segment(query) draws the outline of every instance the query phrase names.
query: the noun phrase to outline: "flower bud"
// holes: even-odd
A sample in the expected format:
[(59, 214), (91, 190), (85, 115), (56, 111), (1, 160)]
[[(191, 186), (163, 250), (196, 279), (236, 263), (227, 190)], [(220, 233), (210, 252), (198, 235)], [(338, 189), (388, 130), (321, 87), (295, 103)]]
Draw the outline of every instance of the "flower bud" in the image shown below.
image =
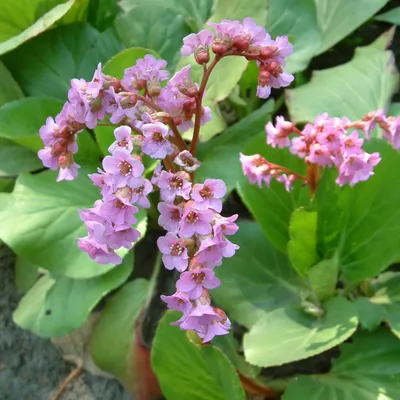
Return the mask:
[(208, 48), (206, 49), (203, 48), (205, 47), (199, 47), (199, 49), (195, 52), (194, 56), (197, 63), (201, 65), (203, 64), (207, 64), (209, 62), (210, 58)]
[(72, 153), (68, 152), (61, 154), (58, 159), (58, 163), (60, 168), (67, 168), (71, 165), (72, 165), (74, 161), (73, 158)]
[(228, 51), (229, 47), (227, 43), (223, 41), (215, 40), (212, 45), (212, 50), (214, 54), (222, 55), (226, 53)]
[(249, 48), (251, 41), (251, 36), (243, 34), (235, 37), (233, 42), (233, 46), (240, 51), (245, 51)]
[(120, 103), (123, 109), (130, 108), (135, 106), (137, 102), (137, 94), (133, 92), (120, 92), (120, 94), (122, 97)]
[(144, 140), (144, 136), (142, 135), (134, 135), (132, 138), (132, 142), (133, 146), (139, 149), (141, 149)]

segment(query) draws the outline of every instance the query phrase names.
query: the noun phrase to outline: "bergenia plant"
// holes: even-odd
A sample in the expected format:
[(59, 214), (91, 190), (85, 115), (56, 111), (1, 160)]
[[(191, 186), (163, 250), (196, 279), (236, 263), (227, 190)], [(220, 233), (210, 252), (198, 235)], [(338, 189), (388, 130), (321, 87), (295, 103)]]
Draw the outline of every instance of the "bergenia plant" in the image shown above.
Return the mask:
[[(88, 236), (78, 239), (78, 246), (97, 262), (103, 264), (119, 264), (123, 261), (116, 251), (122, 247), (130, 250), (141, 234), (132, 226), (137, 222), (135, 216), (140, 207), (146, 208), (151, 206), (147, 196), (154, 190), (160, 191), (160, 201), (157, 206), (160, 213), (158, 224), (168, 232), (157, 241), (165, 268), (178, 270), (181, 274), (174, 294), (161, 296), (170, 309), (182, 312), (182, 316), (176, 323), (182, 330), (193, 330), (207, 343), (215, 336), (227, 334), (232, 324), (223, 310), (212, 306), (209, 290), (220, 286), (220, 280), (215, 276), (214, 269), (222, 264), (223, 258), (233, 257), (238, 247), (226, 237), (235, 234), (238, 228), (235, 222), (238, 216), (221, 216), (222, 202), (227, 191), (223, 180), (209, 178), (202, 183), (194, 183), (196, 169), (201, 167), (201, 160), (196, 159), (196, 150), (202, 126), (212, 119), (209, 107), (203, 107), (203, 99), (209, 77), (220, 60), (226, 57), (244, 57), (257, 63), (259, 70), (257, 96), (267, 98), (273, 89), (287, 86), (293, 81), (293, 75), (284, 72), (285, 58), (292, 53), (292, 46), (284, 35), (273, 40), (263, 27), (257, 25), (253, 19), (245, 18), (243, 22), (223, 20), (219, 23), (208, 23), (214, 31), (204, 30), (183, 38), (182, 56), (194, 55), (194, 60), (204, 68), (201, 82), (193, 82), (190, 76), (191, 65), (185, 66), (170, 78), (166, 61), (157, 59), (149, 54), (126, 70), (122, 80), (103, 74), (99, 65), (90, 83), (80, 79), (73, 79), (64, 108), (54, 119), (49, 117), (39, 132), (45, 146), (38, 154), (45, 167), (59, 171), (57, 181), (76, 179), (79, 169), (72, 156), (78, 151), (77, 136), (85, 127), (93, 129), (99, 124), (115, 125), (115, 141), (109, 148), (110, 154), (103, 159), (103, 169), (89, 176), (93, 183), (101, 189), (102, 198), (94, 203), (93, 208), (82, 210), (80, 216), (88, 231)], [(141, 160), (146, 156), (160, 161), (150, 181), (143, 176), (145, 168)], [(190, 146), (182, 139), (182, 132), (193, 130)]]
[[(25, 293), (13, 317), (16, 324), (45, 338), (63, 337), (56, 344), (86, 337), (78, 354), (64, 354), (77, 363), (66, 384), (93, 360), (99, 368), (117, 377), (136, 400), (216, 400), (277, 399), (288, 400), (399, 400), (400, 314), (400, 121), (398, 103), (390, 103), (399, 81), (392, 53), (386, 49), (395, 32), (386, 30), (375, 42), (357, 50), (352, 60), (338, 66), (332, 60), (358, 38), (359, 30), (342, 46), (342, 39), (379, 10), (369, 2), (291, 2), (257, 0), (242, 7), (239, 1), (169, 2), (138, 2), (122, 0), (110, 24), (100, 17), (105, 4), (92, 0), (88, 20), (93, 26), (54, 27), (1, 58), (0, 69), (9, 70), (24, 90), (0, 109), (0, 144), (6, 146), (0, 157), (0, 175), (12, 183), (0, 195), (0, 239), (16, 253), (16, 280)], [(63, 54), (59, 61), (50, 58), (55, 49)], [(58, 5), (67, 12), (73, 0)], [(327, 67), (322, 54), (329, 49)], [(166, 38), (152, 41), (162, 31)], [(316, 66), (323, 70), (308, 75)], [(233, 20), (223, 20), (224, 11)]]

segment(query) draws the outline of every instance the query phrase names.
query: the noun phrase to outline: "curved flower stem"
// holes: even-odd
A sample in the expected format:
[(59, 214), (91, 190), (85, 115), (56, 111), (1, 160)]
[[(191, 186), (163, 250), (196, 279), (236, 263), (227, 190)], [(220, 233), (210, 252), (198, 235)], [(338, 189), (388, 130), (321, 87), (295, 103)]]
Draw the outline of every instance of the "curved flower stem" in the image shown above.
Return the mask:
[(137, 99), (143, 101), (147, 106), (151, 108), (155, 111), (163, 111), (161, 108), (150, 99), (146, 97), (141, 95), (137, 95)]
[(307, 179), (310, 189), (310, 194), (311, 198), (313, 198), (319, 182), (321, 174), (321, 168), (319, 165), (315, 164), (308, 164), (307, 167)]
[(187, 150), (188, 150), (188, 148), (177, 127), (173, 119), (171, 117), (169, 124), (170, 127), (174, 135), (176, 142), (177, 145), (180, 151)]
[(212, 71), (218, 62), (223, 57), (216, 55), (214, 59), (208, 68), (203, 63), (203, 76), (198, 93), (196, 96), (196, 110), (194, 127), (193, 134), (192, 142), (190, 148), (190, 152), (195, 155), (196, 150), (199, 139), (200, 129), (200, 125), (202, 110), (202, 102), (205, 89), (210, 75)]

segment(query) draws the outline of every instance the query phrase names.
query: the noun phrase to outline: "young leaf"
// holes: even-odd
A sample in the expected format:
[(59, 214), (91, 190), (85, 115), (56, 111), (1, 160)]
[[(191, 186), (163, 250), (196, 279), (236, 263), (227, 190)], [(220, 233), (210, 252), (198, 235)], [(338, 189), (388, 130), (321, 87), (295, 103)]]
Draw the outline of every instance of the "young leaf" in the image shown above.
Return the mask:
[(373, 302), (370, 298), (364, 297), (358, 297), (354, 302), (358, 312), (359, 321), (361, 326), (365, 329), (371, 331), (376, 329), (381, 323), (385, 318), (385, 309), (381, 304), (377, 304)]
[(304, 359), (321, 353), (341, 343), (347, 339), (356, 331), (358, 323), (357, 311), (353, 304), (344, 298), (333, 298), (324, 304), (325, 315), (318, 319), (302, 311), (291, 308), (280, 308), (268, 314), (256, 323), (244, 338), (244, 350), (246, 360), (252, 364), (264, 367), (276, 366)]
[(289, 258), (293, 266), (299, 275), (306, 276), (308, 270), (317, 262), (318, 258), (316, 248), (317, 213), (307, 211), (303, 208), (299, 208), (293, 212), (290, 220), (289, 231), (291, 239), (288, 245), (287, 250)]
[(40, 336), (45, 338), (61, 336), (69, 333), (83, 325), (92, 310), (102, 297), (112, 290), (121, 285), (129, 276), (133, 267), (133, 257), (129, 254), (125, 259), (123, 264), (103, 275), (87, 279), (73, 279), (63, 276), (53, 277), (50, 273), (40, 278), (21, 300), (13, 315), (14, 321), (24, 329), (29, 330)]
[(222, 282), (222, 286), (213, 291), (213, 298), (228, 314), (231, 318), (248, 328), (252, 327), (260, 318), (264, 318), (270, 312), (277, 308), (296, 305), (300, 303), (300, 286), (296, 275), (286, 255), (276, 250), (264, 236), (259, 225), (254, 222), (246, 221), (240, 221), (239, 229), (232, 240), (240, 246), (240, 250), (231, 258), (225, 260), (223, 266), (215, 271)]
[[(332, 116), (346, 116), (352, 120), (357, 120), (371, 111), (387, 107), (391, 97), (397, 89), (398, 79), (398, 73), (395, 66), (392, 52), (379, 50), (372, 45), (367, 47), (357, 48), (355, 55), (351, 61), (342, 65), (320, 71), (315, 71), (310, 82), (300, 87), (286, 91), (289, 110), (293, 122), (303, 122), (313, 121), (319, 114), (327, 112)], [(358, 3), (354, 3), (358, 10), (362, 8)], [(346, 4), (353, 3), (345, 0)], [(353, 16), (349, 14), (349, 19)]]
[[(79, 177), (74, 181), (55, 183), (56, 173), (52, 171), (48, 171), (35, 175), (23, 174), (19, 176), (13, 194), (0, 194), (0, 238), (12, 248), (15, 253), (25, 258), (33, 264), (38, 265), (55, 273), (64, 275), (71, 278), (88, 278), (102, 274), (113, 268), (113, 265), (101, 265), (90, 259), (87, 253), (83, 252), (78, 248), (76, 238), (86, 236), (87, 231), (78, 214), (78, 210), (87, 207), (91, 207), (93, 203), (99, 196), (98, 189), (91, 185), (86, 175), (90, 170), (81, 168)], [(146, 229), (146, 215), (142, 210), (138, 217), (139, 223), (137, 227), (143, 236)]]
[[(310, 203), (308, 188), (297, 185), (289, 192), (286, 191), (283, 184), (275, 181), (272, 182), (270, 188), (264, 186), (260, 189), (257, 185), (253, 185), (248, 182), (246, 177), (242, 177), (237, 186), (239, 194), (245, 204), (262, 228), (269, 241), (281, 251), (286, 252), (289, 239), (289, 224), (292, 213), (295, 209), (301, 206), (306, 206)], [(305, 168), (303, 160), (290, 154), (288, 150), (276, 149), (265, 144), (265, 133), (256, 136), (250, 141), (242, 152), (247, 155), (257, 154), (261, 155), (271, 162), (279, 165), (283, 165), (292, 170), (298, 173), (303, 173)]]
[(45, 3), (43, 0), (26, 0), (22, 1), (6, 0), (2, 0), (2, 12), (0, 20), (0, 54), (3, 54), (17, 47), (31, 38), (39, 34), (47, 29), (68, 12), (74, 4), (76, 0), (70, 0), (65, 2), (57, 1), (62, 3), (51, 9), (36, 20), (37, 14)]
[(354, 336), (354, 342), (341, 345), (341, 356), (333, 362), (333, 367), (328, 374), (301, 376), (291, 381), (284, 395), (282, 400), (297, 400), (301, 399), (314, 400), (340, 400), (344, 399), (355, 400), (396, 400), (400, 398), (400, 372), (398, 360), (400, 356), (400, 342), (386, 330), (382, 329), (372, 333), (362, 332)]
[(245, 394), (240, 382), (239, 378), (230, 362), (220, 350), (210, 345), (204, 346), (193, 343), (188, 337), (186, 331), (182, 331), (169, 324), (179, 318), (178, 313), (167, 312), (160, 322), (153, 345), (151, 357), (153, 368), (156, 374), (165, 397), (171, 400), (189, 399), (194, 400), (245, 400)]
[[(119, 379), (125, 386), (129, 390), (133, 390), (135, 383), (134, 379), (135, 373), (134, 355), (135, 347), (135, 326), (137, 319), (146, 303), (148, 291), (148, 281), (141, 279), (137, 279), (127, 284), (114, 295), (107, 303), (105, 308), (101, 314), (101, 318), (95, 329), (91, 342), (92, 357), (96, 364), (103, 370), (110, 373)], [(113, 343), (112, 347), (109, 343)]]
[(307, 276), (308, 276), (311, 288), (317, 297), (319, 301), (323, 302), (334, 296), (337, 282), (339, 268), (338, 261), (338, 256), (336, 255), (331, 259), (323, 260), (311, 268), (307, 270)]

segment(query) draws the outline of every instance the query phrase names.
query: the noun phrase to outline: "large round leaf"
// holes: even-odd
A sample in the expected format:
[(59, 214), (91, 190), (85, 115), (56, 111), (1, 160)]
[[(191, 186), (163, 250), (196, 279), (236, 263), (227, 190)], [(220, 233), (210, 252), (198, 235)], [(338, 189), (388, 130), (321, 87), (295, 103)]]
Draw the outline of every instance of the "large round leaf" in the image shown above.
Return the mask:
[[(3, 54), (15, 48), (24, 42), (44, 31), (65, 15), (71, 8), (74, 4), (76, 0), (71, 0), (67, 1), (57, 0), (50, 1), (46, 0), (2, 0), (2, 12), (0, 18), (0, 54)], [(43, 14), (43, 7), (49, 11), (37, 18), (39, 12)], [(51, 10), (49, 6), (55, 6)]]
[(134, 344), (135, 340), (135, 323), (147, 301), (148, 293), (148, 281), (143, 279), (139, 279), (128, 283), (113, 296), (107, 303), (101, 314), (101, 318), (95, 329), (91, 342), (91, 350), (93, 359), (98, 366), (103, 370), (112, 374), (118, 378), (128, 389), (132, 390), (135, 385), (133, 378), (135, 374), (134, 352), (135, 348)]
[(355, 335), (353, 343), (346, 343), (341, 346), (341, 356), (333, 362), (332, 370), (327, 374), (311, 376), (302, 376), (291, 381), (284, 395), (282, 400), (298, 400), (302, 399), (313, 400), (396, 400), (400, 398), (400, 366), (398, 361), (400, 356), (400, 341), (383, 328), (373, 333), (364, 332)]
[(91, 311), (103, 296), (123, 283), (131, 273), (133, 266), (133, 257), (129, 254), (125, 259), (123, 264), (101, 276), (88, 279), (73, 279), (63, 276), (52, 278), (51, 274), (47, 274), (38, 280), (22, 299), (13, 316), (15, 322), (24, 329), (29, 330), (42, 337), (55, 337), (67, 334), (83, 325)]
[(221, 351), (210, 345), (205, 346), (194, 344), (188, 337), (186, 332), (169, 324), (180, 317), (177, 313), (167, 312), (160, 322), (152, 348), (152, 365), (158, 379), (164, 395), (169, 400), (189, 399), (194, 400), (245, 400), (245, 394), (238, 377), (232, 365)]
[(288, 105), (293, 122), (312, 121), (320, 114), (327, 112), (332, 116), (339, 117), (346, 116), (352, 120), (360, 119), (370, 111), (386, 108), (393, 93), (397, 90), (398, 74), (394, 62), (393, 54), (389, 51), (384, 51), (371, 45), (367, 47), (357, 48), (354, 58), (347, 63), (336, 67), (314, 72), (310, 82), (298, 88), (287, 90)]
[(346, 279), (354, 282), (375, 276), (386, 268), (397, 259), (400, 245), (400, 214), (399, 210), (400, 194), (398, 188), (400, 184), (400, 154), (382, 140), (376, 139), (366, 144), (365, 148), (369, 152), (379, 152), (383, 160), (374, 168), (375, 174), (368, 181), (359, 183), (353, 187), (339, 188), (334, 181), (336, 173), (332, 174), (325, 174), (316, 195), (317, 201), (319, 225), (323, 225), (319, 228), (319, 240), (321, 249), (326, 253), (338, 250), (340, 267)]
[[(247, 207), (261, 226), (269, 241), (281, 251), (286, 252), (287, 244), (289, 240), (289, 222), (293, 211), (300, 206), (306, 206), (309, 202), (309, 192), (307, 187), (296, 185), (290, 193), (286, 191), (283, 184), (275, 181), (272, 182), (270, 188), (264, 186), (260, 189), (257, 185), (251, 185), (243, 175), (238, 184), (238, 191), (240, 196)], [(290, 154), (288, 150), (274, 149), (266, 144), (265, 132), (258, 135), (252, 140), (248, 144), (242, 152), (246, 155), (259, 154), (266, 158), (269, 162), (284, 166), (298, 173), (304, 173), (305, 165), (303, 160)]]
[(67, 101), (67, 93), (70, 87), (70, 79), (75, 78), (82, 78), (90, 80), (98, 63), (107, 61), (112, 56), (121, 50), (122, 46), (118, 41), (112, 31), (99, 32), (88, 24), (81, 23), (55, 28), (29, 41), (16, 50), (4, 57), (4, 61), (6, 65), (20, 84), (25, 93), (31, 96), (39, 96), (52, 97), (63, 101)]
[[(86, 236), (86, 229), (78, 216), (78, 209), (92, 206), (93, 202), (100, 197), (97, 188), (92, 185), (86, 174), (93, 171), (82, 168), (78, 179), (73, 181), (56, 183), (56, 172), (48, 171), (35, 175), (22, 174), (18, 179), (13, 193), (0, 195), (0, 238), (5, 242), (18, 254), (34, 264), (72, 278), (88, 278), (93, 276), (100, 275), (113, 268), (113, 266), (97, 264), (78, 248), (76, 238)], [(146, 214), (141, 211), (138, 228), (143, 234), (146, 228)]]
[(44, 125), (48, 116), (54, 116), (59, 113), (62, 107), (63, 103), (49, 98), (42, 98), (30, 97), (14, 101), (7, 104), (0, 108), (0, 137), (6, 138), (12, 140), (17, 143), (36, 151), (43, 147), (43, 143), (39, 135), (39, 128)]
[(250, 328), (260, 319), (276, 308), (299, 304), (300, 300), (300, 286), (295, 273), (286, 255), (276, 250), (264, 236), (260, 227), (257, 223), (240, 221), (239, 226), (239, 231), (230, 239), (241, 247), (233, 257), (225, 260), (222, 266), (215, 270), (222, 282), (222, 286), (212, 292), (214, 300), (228, 313), (230, 318)]
[(264, 367), (276, 366), (304, 359), (321, 353), (345, 341), (356, 331), (358, 323), (357, 310), (354, 305), (344, 298), (334, 298), (324, 304), (325, 316), (318, 318), (307, 314), (303, 311), (292, 308), (281, 308), (271, 312), (261, 319), (244, 337), (244, 349), (246, 360), (252, 364)]
[(16, 100), (24, 96), (22, 91), (20, 87), (13, 77), (10, 72), (0, 60), (0, 107), (7, 103), (11, 101)]

